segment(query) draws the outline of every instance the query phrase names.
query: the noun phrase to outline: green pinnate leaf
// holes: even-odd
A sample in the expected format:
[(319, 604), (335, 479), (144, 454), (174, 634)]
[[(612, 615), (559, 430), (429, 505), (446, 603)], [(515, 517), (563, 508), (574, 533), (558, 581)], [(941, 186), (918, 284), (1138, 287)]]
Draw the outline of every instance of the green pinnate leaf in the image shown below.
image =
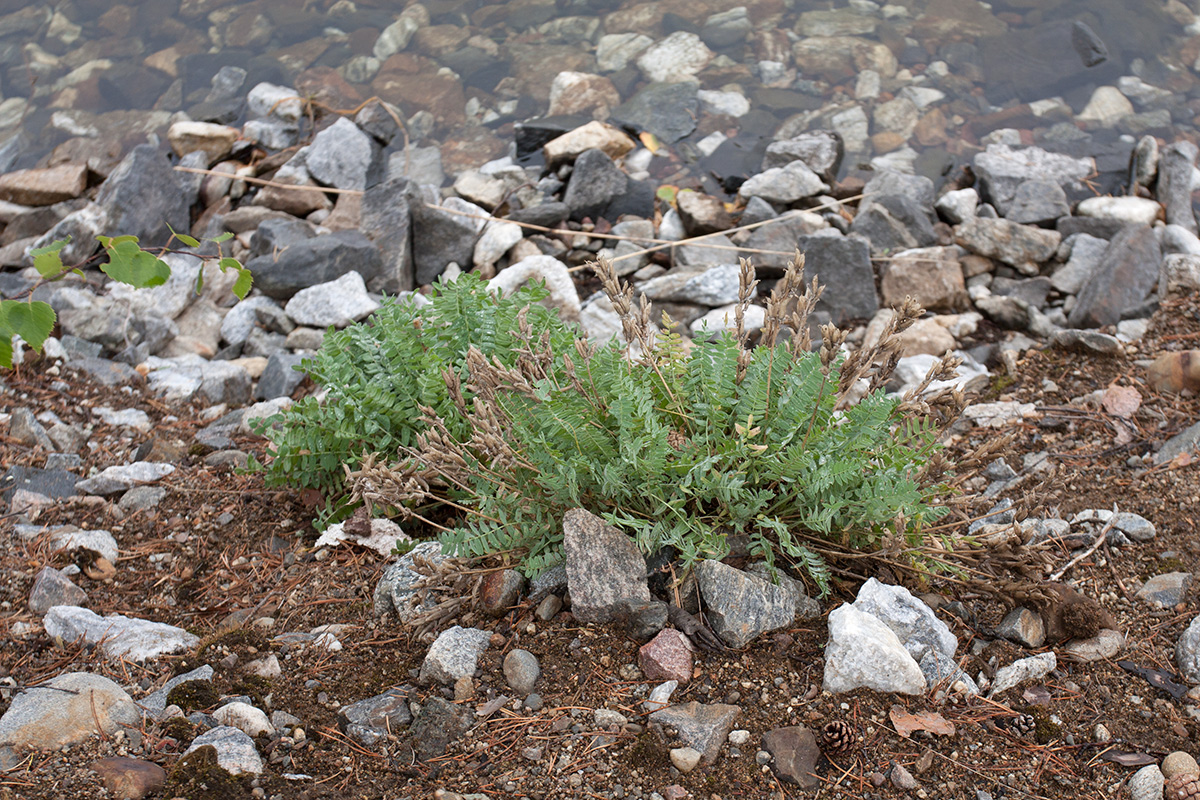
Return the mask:
[(161, 259), (142, 249), (136, 236), (122, 236), (116, 237), (98, 236), (110, 260), (100, 268), (112, 279), (139, 288), (150, 288), (164, 284), (171, 274), (170, 267)]
[(55, 312), (49, 304), (42, 302), (32, 302), (9, 300), (0, 302), (0, 312), (9, 335), (18, 335), (34, 349), (40, 351), (45, 341), (52, 331), (56, 320)]
[(45, 247), (33, 249), (29, 253), (33, 258), (34, 266), (43, 278), (53, 278), (63, 272), (65, 267), (61, 259), (60, 251), (71, 241), (69, 235), (67, 238), (55, 241)]

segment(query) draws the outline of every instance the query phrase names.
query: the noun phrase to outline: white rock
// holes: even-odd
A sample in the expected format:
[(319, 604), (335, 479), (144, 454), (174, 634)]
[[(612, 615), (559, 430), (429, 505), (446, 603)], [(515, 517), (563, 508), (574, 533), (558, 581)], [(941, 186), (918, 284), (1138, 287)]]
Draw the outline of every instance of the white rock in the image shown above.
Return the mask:
[(750, 111), (750, 102), (742, 93), (734, 91), (715, 91), (702, 89), (698, 91), (698, 98), (703, 110), (713, 114), (727, 115), (733, 117), (742, 117)]
[(51, 537), (53, 547), (56, 551), (61, 550), (69, 552), (78, 549), (86, 549), (96, 552), (113, 564), (117, 562), (119, 554), (118, 545), (115, 539), (110, 532), (98, 529), (88, 530), (79, 529), (74, 526), (64, 526), (53, 531)]
[(1129, 779), (1128, 788), (1131, 800), (1163, 800), (1164, 783), (1166, 779), (1157, 764), (1150, 764), (1139, 770)]
[(693, 748), (689, 747), (682, 748), (674, 748), (670, 750), (669, 754), (672, 764), (681, 772), (685, 774), (690, 773), (699, 764), (702, 754)]
[(670, 705), (670, 699), (673, 693), (678, 687), (678, 681), (673, 680), (669, 680), (653, 688), (650, 693), (647, 699), (643, 702), (643, 706), (647, 711), (652, 712), (665, 708)]
[(490, 221), (486, 226), (483, 233), (477, 241), (474, 249), (473, 260), (476, 268), (491, 268), (515, 245), (523, 239), (523, 232), (520, 226), (512, 222)]
[(828, 618), (829, 636), (825, 651), (825, 661), (823, 685), (825, 690), (835, 693), (847, 692), (859, 688), (868, 688), (882, 692), (894, 692), (906, 694), (923, 694), (928, 686), (920, 668), (893, 631), (875, 617), (862, 612), (847, 603), (830, 613)]
[[(692, 323), (691, 330), (693, 337), (704, 337), (724, 331), (734, 331), (736, 327), (736, 304), (732, 304), (712, 310)], [(746, 332), (752, 332), (760, 330), (765, 323), (765, 308), (758, 305), (750, 305), (745, 309), (743, 322)]]
[(1078, 204), (1076, 213), (1080, 216), (1121, 220), (1127, 223), (1149, 225), (1156, 221), (1161, 210), (1160, 205), (1155, 201), (1147, 198), (1133, 197), (1100, 197), (1087, 198)]
[(936, 209), (950, 224), (958, 224), (970, 218), (975, 216), (979, 200), (978, 192), (973, 188), (968, 188), (948, 192), (940, 197), (935, 204)]
[(334, 546), (346, 541), (374, 550), (384, 557), (390, 557), (398, 541), (411, 542), (411, 537), (402, 530), (398, 524), (386, 518), (373, 518), (371, 522), (371, 532), (369, 536), (355, 536), (344, 532), (345, 523), (337, 523), (326, 528), (315, 544), (317, 548)]
[(498, 273), (488, 284), (492, 290), (500, 292), (502, 296), (509, 296), (530, 281), (543, 281), (550, 295), (543, 302), (549, 307), (557, 309), (562, 319), (569, 322), (579, 322), (581, 310), (578, 294), (567, 267), (552, 256), (538, 255), (525, 258)]
[(1076, 117), (1076, 121), (1093, 123), (1101, 127), (1111, 127), (1124, 118), (1133, 114), (1134, 110), (1132, 103), (1114, 86), (1101, 86), (1095, 90), (1086, 106)]
[(821, 180), (819, 176), (802, 161), (796, 160), (780, 168), (771, 168), (750, 178), (739, 188), (738, 193), (741, 198), (759, 197), (769, 202), (788, 204), (806, 197), (810, 197), (830, 190), (829, 186)]
[(67, 643), (83, 640), (92, 644), (99, 644), (101, 651), (108, 657), (114, 659), (122, 658), (134, 661), (144, 661), (162, 655), (188, 650), (199, 644), (199, 638), (178, 627), (115, 614), (103, 617), (89, 610), (73, 606), (54, 606), (48, 611), (43, 620), (47, 635)]
[(106, 424), (115, 427), (121, 427), (130, 428), (145, 433), (150, 431), (153, 425), (147, 413), (133, 408), (116, 411), (107, 407), (94, 408), (93, 413)]
[(288, 316), (298, 324), (322, 328), (330, 326), (343, 327), (366, 317), (379, 308), (379, 304), (367, 292), (361, 273), (351, 271), (332, 281), (302, 289), (289, 300), (284, 309)]
[(475, 671), (479, 655), (488, 647), (491, 635), (490, 631), (471, 628), (464, 628), (456, 625), (442, 632), (430, 647), (421, 666), (419, 680), (423, 683), (437, 682), (446, 685), (452, 685), (460, 678), (473, 676)]
[(696, 34), (683, 31), (677, 31), (659, 42), (648, 47), (637, 59), (637, 65), (644, 75), (652, 82), (678, 82), (687, 80), (705, 67), (714, 55)]
[(155, 482), (174, 472), (176, 467), (168, 463), (146, 462), (136, 462), (130, 465), (109, 467), (96, 476), (77, 483), (76, 490), (84, 494), (107, 495), (127, 490), (133, 486)]
[(1056, 668), (1057, 664), (1057, 658), (1053, 652), (1048, 652), (1018, 660), (997, 671), (993, 680), (989, 696), (995, 696), (1009, 689), (1028, 682), (1040, 679)]
[(275, 732), (275, 728), (270, 722), (265, 712), (252, 705), (242, 702), (231, 702), (213, 711), (213, 717), (222, 724), (240, 729), (251, 737), (257, 737), (261, 732), (272, 736)]
[(958, 647), (957, 639), (942, 620), (938, 619), (930, 607), (901, 586), (886, 585), (871, 577), (861, 588), (853, 604), (856, 609), (876, 617), (895, 633), (914, 660), (918, 662), (931, 648), (946, 656), (953, 656)]
[(217, 765), (234, 775), (249, 774), (260, 774), (263, 770), (262, 759), (257, 751), (253, 739), (244, 732), (236, 728), (228, 726), (220, 726), (212, 729), (196, 737), (185, 753), (184, 756), (203, 746), (210, 745), (217, 751)]
[(622, 70), (633, 60), (655, 42), (651, 37), (636, 33), (621, 33), (602, 36), (598, 41), (596, 47), (596, 59), (599, 69), (606, 72), (613, 72)]
[(975, 424), (984, 427), (998, 428), (1034, 415), (1036, 411), (1035, 405), (1031, 403), (1022, 403), (1014, 401), (973, 404), (964, 408), (963, 415), (973, 420)]
[(260, 118), (272, 117), (286, 122), (297, 123), (303, 112), (302, 100), (294, 89), (263, 82), (255, 86), (247, 95), (247, 106), (251, 115)]

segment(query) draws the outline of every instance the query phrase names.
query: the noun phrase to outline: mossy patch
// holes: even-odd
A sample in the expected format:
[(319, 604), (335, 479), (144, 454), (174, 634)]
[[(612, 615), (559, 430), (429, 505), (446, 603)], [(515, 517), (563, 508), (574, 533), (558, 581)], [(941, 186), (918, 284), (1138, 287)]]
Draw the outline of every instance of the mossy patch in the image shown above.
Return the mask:
[(164, 797), (185, 797), (189, 800), (240, 800), (253, 796), (249, 779), (234, 776), (219, 765), (217, 751), (212, 745), (205, 745), (181, 758), (170, 772), (164, 791)]
[(167, 705), (177, 705), (187, 714), (197, 710), (203, 710), (211, 708), (219, 702), (221, 696), (210, 681), (204, 680), (192, 680), (179, 684), (169, 692), (166, 699)]

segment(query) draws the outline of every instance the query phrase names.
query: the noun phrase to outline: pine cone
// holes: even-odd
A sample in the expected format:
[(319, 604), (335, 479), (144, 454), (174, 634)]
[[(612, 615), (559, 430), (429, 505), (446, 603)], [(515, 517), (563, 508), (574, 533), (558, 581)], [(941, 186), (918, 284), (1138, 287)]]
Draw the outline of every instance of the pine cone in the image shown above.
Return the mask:
[(1026, 714), (1020, 714), (1015, 717), (1007, 718), (1000, 721), (1000, 726), (1007, 729), (1016, 736), (1024, 736), (1033, 733), (1036, 727), (1036, 721), (1033, 716)]
[(1200, 800), (1200, 776), (1188, 773), (1179, 773), (1168, 779), (1164, 787), (1164, 800)]
[(821, 729), (818, 738), (820, 749), (827, 755), (842, 755), (850, 752), (857, 747), (857, 732), (851, 724), (841, 720), (835, 720), (825, 724)]

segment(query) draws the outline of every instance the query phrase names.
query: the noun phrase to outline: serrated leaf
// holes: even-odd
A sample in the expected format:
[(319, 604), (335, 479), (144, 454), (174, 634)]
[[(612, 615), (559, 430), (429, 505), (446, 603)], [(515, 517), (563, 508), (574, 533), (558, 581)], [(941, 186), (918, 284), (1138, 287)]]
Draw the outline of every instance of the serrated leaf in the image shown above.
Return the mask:
[(234, 233), (227, 231), (222, 233), (215, 237), (210, 238), (209, 241), (219, 244), (234, 238)]
[(70, 236), (64, 239), (55, 241), (44, 247), (30, 250), (30, 254), (33, 258), (34, 266), (43, 278), (48, 278), (59, 275), (64, 269), (64, 265), (61, 259), (60, 252), (70, 242)]
[(141, 248), (136, 236), (98, 237), (111, 260), (100, 267), (110, 278), (137, 288), (150, 288), (164, 284), (171, 274), (170, 266), (157, 257)]
[(250, 270), (244, 268), (240, 268), (237, 280), (235, 282), (232, 291), (240, 300), (244, 300), (251, 288), (253, 283), (253, 276)]
[(0, 301), (0, 313), (3, 317), (5, 326), (11, 334), (17, 334), (34, 349), (40, 352), (42, 346), (52, 331), (56, 320), (55, 312), (49, 304), (42, 302), (11, 301)]

